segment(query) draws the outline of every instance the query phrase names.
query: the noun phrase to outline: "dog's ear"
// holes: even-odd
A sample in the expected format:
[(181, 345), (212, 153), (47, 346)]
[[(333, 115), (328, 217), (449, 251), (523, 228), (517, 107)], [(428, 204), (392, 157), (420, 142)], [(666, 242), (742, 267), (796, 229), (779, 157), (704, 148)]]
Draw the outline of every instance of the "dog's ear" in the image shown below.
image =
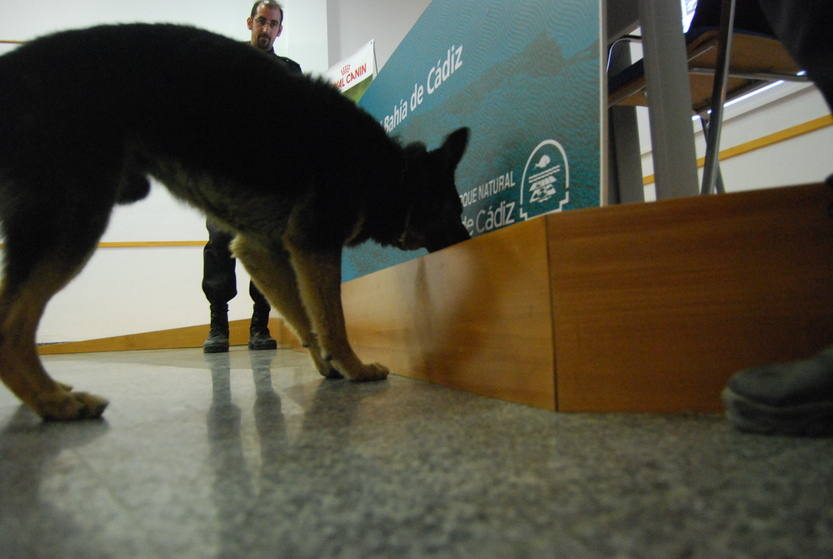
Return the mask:
[(443, 155), (447, 167), (451, 169), (456, 168), (464, 153), (469, 139), (470, 131), (469, 127), (462, 127), (450, 134), (446, 139), (440, 150)]

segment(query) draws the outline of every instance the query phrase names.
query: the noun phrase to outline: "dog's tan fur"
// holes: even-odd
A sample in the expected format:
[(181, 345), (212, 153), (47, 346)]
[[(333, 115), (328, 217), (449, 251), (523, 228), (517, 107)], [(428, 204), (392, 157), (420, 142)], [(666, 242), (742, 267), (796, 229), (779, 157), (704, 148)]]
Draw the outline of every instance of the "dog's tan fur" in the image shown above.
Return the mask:
[(106, 399), (83, 392), (71, 392), (71, 386), (54, 381), (43, 368), (36, 351), (35, 338), (37, 326), (49, 299), (79, 271), (53, 262), (45, 264), (33, 274), (33, 280), (16, 296), (10, 293), (5, 282), (0, 290), (0, 312), (2, 316), (0, 327), (0, 376), (9, 389), (21, 400), (45, 419), (72, 419), (99, 416), (107, 405)]

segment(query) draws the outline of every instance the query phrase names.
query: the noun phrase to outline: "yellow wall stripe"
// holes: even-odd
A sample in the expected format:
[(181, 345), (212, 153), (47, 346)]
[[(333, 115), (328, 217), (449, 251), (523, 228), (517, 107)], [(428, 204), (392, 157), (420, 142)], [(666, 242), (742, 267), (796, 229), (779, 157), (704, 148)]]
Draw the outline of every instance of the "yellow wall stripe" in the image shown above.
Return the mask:
[[(196, 246), (200, 247), (205, 245), (207, 241), (127, 241), (125, 242), (102, 242), (98, 244), (98, 248), (147, 248), (170, 247), (191, 247)], [(0, 247), (5, 247), (4, 243), (0, 243)]]
[[(727, 149), (720, 152), (719, 159), (721, 161), (751, 152), (776, 143), (794, 138), (825, 127), (833, 125), (833, 115), (829, 115), (824, 116), (784, 129), (762, 137)], [(651, 174), (643, 178), (643, 184), (647, 185), (655, 182), (655, 175)], [(698, 169), (704, 166), (705, 158), (699, 158), (697, 161)]]
[(134, 242), (130, 241), (128, 242), (102, 242), (98, 244), (98, 248), (123, 248), (146, 247), (176, 247), (197, 246), (201, 246), (205, 245), (207, 241), (138, 241)]

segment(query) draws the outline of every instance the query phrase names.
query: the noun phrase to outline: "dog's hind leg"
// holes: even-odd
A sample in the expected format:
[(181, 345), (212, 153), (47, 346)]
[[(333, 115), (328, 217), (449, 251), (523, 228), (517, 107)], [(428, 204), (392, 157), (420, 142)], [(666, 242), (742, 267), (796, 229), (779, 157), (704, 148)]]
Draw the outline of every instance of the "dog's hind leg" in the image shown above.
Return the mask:
[(330, 365), (321, 352), (311, 322), (302, 302), (293, 268), (290, 262), (288, 252), (282, 247), (275, 247), (268, 249), (242, 235), (238, 235), (232, 243), (233, 254), (241, 261), (259, 290), (263, 293), (281, 316), (288, 322), (303, 346), (307, 348), (316, 367), (320, 374), (328, 378), (342, 378), (341, 374)]
[(102, 398), (81, 392), (71, 392), (68, 385), (55, 382), (45, 371), (38, 357), (35, 345), (36, 328), (46, 303), (54, 292), (56, 279), (51, 270), (37, 270), (38, 278), (25, 284), (17, 295), (13, 295), (8, 283), (4, 283), (0, 297), (0, 307), (3, 313), (2, 324), (0, 328), (0, 377), (8, 388), (44, 419), (75, 419), (100, 416), (108, 402)]
[(73, 200), (39, 200), (35, 203), (15, 202), (15, 211), (7, 211), (3, 223), (6, 244), (4, 277), (0, 293), (0, 377), (6, 386), (26, 404), (42, 417), (49, 420), (67, 420), (98, 417), (104, 410), (108, 402), (100, 397), (81, 392), (71, 392), (66, 385), (55, 382), (47, 373), (40, 362), (35, 345), (37, 326), (49, 299), (76, 275), (94, 249), (97, 240), (104, 229), (113, 199), (96, 199), (95, 193), (87, 192)]

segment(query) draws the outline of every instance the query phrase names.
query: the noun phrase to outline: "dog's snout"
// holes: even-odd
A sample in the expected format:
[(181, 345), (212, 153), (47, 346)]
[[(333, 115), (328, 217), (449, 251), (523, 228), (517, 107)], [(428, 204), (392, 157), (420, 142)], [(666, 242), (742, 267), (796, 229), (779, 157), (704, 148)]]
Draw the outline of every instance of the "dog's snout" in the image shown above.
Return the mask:
[(459, 226), (443, 235), (429, 241), (426, 246), (427, 252), (435, 252), (469, 239), (470, 235), (464, 226), (460, 222)]

